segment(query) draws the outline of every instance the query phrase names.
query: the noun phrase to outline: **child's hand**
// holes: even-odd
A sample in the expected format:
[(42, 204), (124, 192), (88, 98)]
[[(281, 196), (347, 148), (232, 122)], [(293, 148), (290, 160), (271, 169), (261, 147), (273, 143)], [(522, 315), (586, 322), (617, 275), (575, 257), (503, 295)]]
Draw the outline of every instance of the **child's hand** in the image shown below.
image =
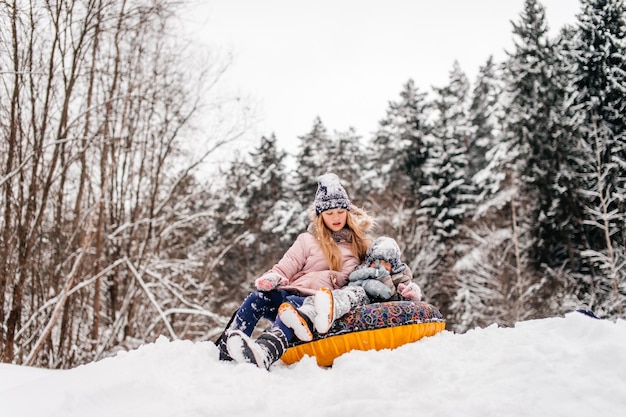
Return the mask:
[(255, 285), (258, 290), (263, 291), (269, 291), (274, 289), (279, 286), (283, 286), (288, 284), (288, 279), (279, 274), (272, 272), (268, 272), (255, 280)]
[(362, 281), (362, 286), (368, 296), (376, 299), (387, 300), (392, 297), (392, 289), (387, 286), (380, 281), (375, 279), (370, 279)]
[(372, 279), (380, 280), (385, 277), (389, 276), (389, 272), (382, 266), (375, 267), (365, 267), (359, 268), (352, 272), (349, 276), (349, 281), (354, 282), (363, 280)]
[(402, 283), (398, 284), (397, 289), (401, 296), (409, 300), (416, 301), (421, 301), (422, 297), (422, 292), (419, 286), (415, 282), (411, 282), (406, 285)]
[(374, 278), (378, 279), (379, 280), (390, 275), (389, 271), (383, 266), (381, 265), (379, 265), (374, 268), (376, 272)]
[(354, 282), (361, 281), (367, 279), (375, 278), (376, 274), (376, 272), (375, 268), (368, 267), (364, 267), (362, 268), (358, 268), (352, 272), (349, 276), (349, 281)]

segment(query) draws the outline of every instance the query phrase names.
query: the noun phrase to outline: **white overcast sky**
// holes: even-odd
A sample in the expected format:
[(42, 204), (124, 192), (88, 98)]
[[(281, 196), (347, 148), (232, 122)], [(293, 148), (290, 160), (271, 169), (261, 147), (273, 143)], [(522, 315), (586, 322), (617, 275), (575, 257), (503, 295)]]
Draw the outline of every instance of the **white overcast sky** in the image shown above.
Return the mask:
[[(385, 114), (389, 101), (396, 101), (404, 83), (411, 78), (424, 91), (430, 92), (432, 87), (446, 85), (454, 60), (458, 60), (462, 68), (473, 83), (478, 70), (491, 54), (498, 63), (505, 58), (505, 50), (513, 50), (512, 20), (518, 23), (524, 0), (202, 0), (194, 11), (190, 26), (198, 25), (197, 40), (232, 55), (233, 60), (224, 80), (232, 91), (254, 100), (262, 120), (253, 136), (275, 134), (284, 149), (295, 153), (299, 144), (297, 137), (310, 132), (315, 117), (320, 116), (329, 131), (344, 131), (353, 126), (362, 137), (369, 138)], [(580, 0), (543, 0), (550, 32), (555, 35), (564, 24), (574, 23), (580, 10)]]

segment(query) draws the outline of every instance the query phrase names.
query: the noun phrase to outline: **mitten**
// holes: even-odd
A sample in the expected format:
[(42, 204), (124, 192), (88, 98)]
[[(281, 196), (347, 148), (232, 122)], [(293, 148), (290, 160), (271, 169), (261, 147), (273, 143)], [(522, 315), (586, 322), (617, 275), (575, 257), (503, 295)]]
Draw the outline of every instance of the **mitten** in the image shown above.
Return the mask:
[(379, 280), (381, 280), (386, 277), (390, 276), (390, 274), (388, 270), (383, 266), (381, 265), (377, 265), (374, 269), (376, 270), (375, 274), (375, 278)]
[(375, 279), (370, 279), (362, 281), (362, 286), (363, 288), (370, 298), (385, 300), (389, 299), (392, 295), (392, 290), (388, 286), (384, 284), (380, 281)]
[(398, 284), (397, 289), (401, 296), (407, 299), (414, 301), (421, 301), (422, 297), (422, 292), (419, 286), (415, 282), (411, 282), (406, 285), (402, 283)]
[(389, 272), (382, 266), (376, 267), (366, 267), (358, 268), (349, 275), (349, 282), (355, 282), (368, 279), (377, 279), (379, 280), (387, 276), (389, 276)]
[(355, 282), (374, 277), (376, 272), (374, 268), (368, 267), (364, 267), (362, 268), (358, 268), (352, 272), (349, 276), (349, 281), (351, 282)]
[(255, 280), (255, 285), (258, 290), (263, 291), (269, 291), (274, 289), (279, 286), (283, 286), (288, 284), (288, 279), (277, 273), (273, 272), (268, 272)]

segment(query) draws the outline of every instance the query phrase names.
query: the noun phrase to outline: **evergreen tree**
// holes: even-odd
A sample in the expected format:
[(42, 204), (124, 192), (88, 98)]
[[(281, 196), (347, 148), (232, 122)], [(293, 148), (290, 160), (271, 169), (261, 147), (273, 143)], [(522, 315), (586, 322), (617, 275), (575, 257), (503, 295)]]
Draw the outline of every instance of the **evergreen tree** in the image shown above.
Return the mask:
[(499, 97), (502, 89), (493, 57), (489, 57), (485, 65), (480, 68), (475, 87), (472, 92), (471, 103), (468, 112), (468, 117), (471, 128), (471, 134), (468, 141), (468, 175), (473, 176), (487, 165), (486, 155), (494, 146), (496, 138), (499, 134), (499, 128), (503, 118), (499, 101)]
[(424, 142), (424, 138), (427, 131), (427, 122), (429, 106), (426, 100), (426, 93), (420, 92), (411, 78), (403, 87), (398, 101), (390, 102), (386, 117), (379, 122), (379, 128), (375, 135), (369, 153), (372, 163), (372, 167), (377, 176), (376, 187), (383, 194), (387, 195), (384, 201), (407, 199), (410, 207), (416, 207), (419, 187), (423, 184), (423, 165), (427, 157), (427, 147)]
[(516, 40), (515, 51), (511, 54), (507, 67), (507, 90), (511, 95), (508, 115), (508, 140), (512, 141), (520, 156), (517, 167), (521, 182), (520, 187), (521, 193), (528, 198), (527, 214), (533, 240), (531, 258), (536, 261), (536, 266), (559, 267), (567, 262), (574, 264), (577, 258), (572, 238), (576, 233), (582, 216), (575, 178), (570, 163), (574, 146), (562, 122), (565, 78), (563, 68), (555, 58), (555, 49), (548, 40), (544, 8), (535, 0), (526, 0), (520, 23), (514, 25)]
[(317, 186), (317, 177), (327, 172), (332, 172), (333, 167), (331, 158), (333, 147), (333, 142), (320, 118), (318, 116), (314, 121), (312, 130), (306, 135), (299, 137), (300, 141), (300, 151), (296, 157), (297, 167), (295, 178), (296, 186), (296, 197), (299, 203), (304, 207), (308, 207), (311, 203), (311, 197), (316, 192)]
[(581, 140), (587, 153), (582, 160), (580, 171), (584, 174), (584, 191), (589, 196), (587, 215), (585, 221), (590, 249), (585, 253), (597, 269), (593, 273), (594, 279), (580, 287), (580, 296), (593, 308), (610, 317), (620, 316), (626, 304), (626, 290), (624, 286), (626, 275), (623, 265), (626, 230), (626, 121), (624, 117), (626, 111), (626, 6), (622, 0), (582, 0), (582, 12), (578, 16), (577, 35), (570, 48), (575, 77), (569, 91), (570, 113), (577, 129), (576, 134)]
[(466, 109), (468, 99), (469, 83), (459, 64), (455, 62), (447, 85), (441, 88), (435, 88), (436, 97), (434, 99), (435, 116), (429, 140), (428, 157), (424, 165), (425, 184), (420, 187), (421, 206), (417, 211), (419, 222), (427, 226), (429, 233), (429, 244), (422, 247), (418, 257), (427, 265), (433, 264), (431, 260), (436, 260), (437, 264), (434, 274), (428, 277), (425, 289), (445, 314), (449, 314), (453, 296), (457, 288), (456, 280), (452, 268), (461, 251), (456, 243), (461, 238), (460, 227), (473, 210), (473, 188), (467, 175), (468, 163), (466, 143), (470, 132)]
[(455, 331), (464, 331), (476, 326), (486, 326), (493, 323), (508, 325), (515, 323), (510, 314), (511, 306), (506, 295), (511, 287), (511, 277), (509, 265), (511, 261), (511, 243), (509, 201), (511, 193), (506, 181), (507, 161), (512, 155), (504, 150), (504, 144), (500, 143), (503, 119), (500, 97), (502, 90), (500, 70), (494, 62), (490, 56), (485, 65), (481, 67), (473, 90), (468, 111), (469, 135), (467, 142), (468, 176), (474, 186), (475, 201), (480, 202), (464, 224), (469, 233), (455, 238), (455, 244), (473, 248), (469, 251), (460, 249), (453, 268), (455, 293), (450, 309)]
[[(329, 157), (329, 170), (337, 174), (342, 181), (343, 185), (349, 190), (361, 190), (364, 182), (364, 171), (366, 167), (366, 156), (361, 138), (352, 127), (351, 128), (344, 132), (335, 132), (334, 137), (331, 143), (331, 151)], [(351, 198), (356, 198), (360, 201), (357, 205), (361, 206), (367, 195), (350, 195)]]
[(418, 222), (415, 212), (419, 204), (418, 190), (423, 181), (423, 167), (427, 154), (427, 149), (424, 140), (428, 128), (427, 121), (430, 108), (426, 93), (421, 92), (410, 78), (402, 87), (399, 98), (395, 101), (390, 101), (385, 118), (379, 121), (379, 126), (367, 148), (367, 161), (363, 164), (367, 167), (363, 176), (364, 183), (359, 188), (368, 199), (377, 220), (377, 232), (395, 237), (402, 248), (402, 252), (413, 268), (418, 268), (426, 274), (427, 267), (423, 264), (430, 261), (417, 258), (426, 227)]
[(494, 231), (490, 229), (476, 231), (485, 237), (468, 253), (461, 257), (456, 263), (454, 267), (456, 290), (451, 308), (451, 320), (454, 331), (462, 332), (477, 326), (484, 327), (495, 323), (503, 325), (513, 325), (516, 320), (510, 318), (510, 305), (504, 292), (508, 290), (510, 280), (506, 279), (507, 271), (507, 254), (510, 250), (510, 233), (503, 228)]
[(260, 146), (250, 153), (249, 172), (250, 172), (249, 183), (242, 195), (247, 199), (250, 215), (246, 223), (247, 228), (256, 232), (258, 237), (257, 256), (264, 261), (260, 269), (265, 269), (273, 265), (295, 237), (291, 225), (294, 214), (301, 211), (300, 205), (294, 202), (293, 194), (286, 186), (286, 175), (284, 161), (286, 155), (284, 151), (277, 150), (277, 138), (273, 135), (268, 138), (262, 136)]
[[(626, 39), (625, 6), (622, 0), (582, 0), (583, 11), (578, 17), (578, 35), (572, 52), (576, 78), (571, 89), (572, 113), (578, 117), (579, 132), (591, 154), (587, 161), (593, 161), (597, 150), (597, 144), (603, 147), (600, 161), (606, 171), (604, 183), (613, 190), (615, 198), (609, 209), (626, 213), (626, 118), (626, 94)], [(594, 169), (590, 167), (587, 185), (587, 189), (597, 189)], [(602, 248), (605, 244), (602, 235), (595, 237), (591, 245), (595, 248)], [(625, 231), (623, 227), (621, 232), (613, 236), (620, 244), (624, 244)]]
[(205, 263), (207, 267), (206, 275), (212, 289), (211, 299), (212, 309), (226, 315), (230, 314), (227, 301), (241, 299), (249, 289), (246, 284), (249, 280), (253, 260), (249, 258), (246, 246), (254, 241), (254, 233), (246, 228), (246, 223), (250, 215), (247, 200), (243, 195), (248, 184), (248, 179), (250, 175), (249, 166), (242, 155), (237, 153), (228, 169), (223, 175), (224, 182), (222, 186), (212, 192), (214, 198), (217, 202), (217, 207), (214, 213), (213, 221), (206, 235), (206, 243)]
[(390, 102), (384, 119), (379, 122), (379, 127), (368, 149), (368, 173), (364, 177), (366, 181), (364, 188), (376, 215), (379, 233), (395, 236), (402, 248), (403, 253), (413, 269), (419, 269), (421, 275), (427, 276), (436, 261), (436, 257), (419, 258), (420, 249), (425, 245), (425, 233), (426, 225), (418, 222), (415, 212), (419, 205), (418, 191), (424, 180), (423, 169), (427, 154), (427, 147), (424, 141), (428, 128), (427, 121), (430, 109), (426, 93), (419, 91), (412, 79), (408, 80), (403, 86), (398, 100)]
[(294, 213), (300, 212), (300, 207), (287, 192), (285, 185), (284, 151), (279, 151), (276, 146), (276, 139), (273, 134), (270, 138), (262, 137), (258, 146), (245, 156), (240, 156), (235, 159), (225, 176), (224, 186), (217, 194), (220, 203), (216, 212), (214, 240), (208, 243), (215, 246), (215, 250), (209, 252), (213, 258), (207, 261), (212, 267), (212, 277), (218, 290), (214, 301), (218, 304), (226, 299), (243, 298), (250, 289), (249, 285), (252, 279), (271, 267), (291, 244), (293, 235), (291, 229)]
[(446, 241), (460, 233), (458, 228), (464, 217), (468, 215), (473, 206), (473, 191), (467, 174), (468, 164), (466, 143), (470, 133), (466, 107), (469, 84), (467, 78), (456, 61), (451, 72), (449, 84), (441, 88), (435, 88), (436, 96), (434, 102), (436, 117), (431, 131), (429, 155), (424, 167), (426, 184), (420, 187), (421, 203), (418, 214), (427, 218), (427, 222), (432, 225), (432, 238), (436, 241)]

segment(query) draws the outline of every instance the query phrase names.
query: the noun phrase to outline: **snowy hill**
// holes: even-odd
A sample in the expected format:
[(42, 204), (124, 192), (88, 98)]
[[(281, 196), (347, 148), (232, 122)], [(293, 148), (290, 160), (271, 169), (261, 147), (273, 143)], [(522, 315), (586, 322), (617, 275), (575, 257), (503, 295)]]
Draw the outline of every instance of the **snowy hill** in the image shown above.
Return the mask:
[(293, 365), (275, 364), (269, 372), (251, 366), (217, 361), (218, 351), (211, 342), (168, 341), (164, 338), (135, 350), (70, 370), (47, 370), (0, 364), (0, 408), (3, 417), (56, 417), (139, 416), (162, 417), (235, 416), (391, 416), (462, 416), (467, 417), (514, 416), (616, 416), (626, 410), (626, 320), (614, 322), (594, 319), (579, 313), (570, 313), (566, 317), (520, 322), (513, 328), (490, 327), (457, 334), (447, 331), (391, 351), (351, 352), (337, 359), (332, 368), (320, 368), (308, 357)]

